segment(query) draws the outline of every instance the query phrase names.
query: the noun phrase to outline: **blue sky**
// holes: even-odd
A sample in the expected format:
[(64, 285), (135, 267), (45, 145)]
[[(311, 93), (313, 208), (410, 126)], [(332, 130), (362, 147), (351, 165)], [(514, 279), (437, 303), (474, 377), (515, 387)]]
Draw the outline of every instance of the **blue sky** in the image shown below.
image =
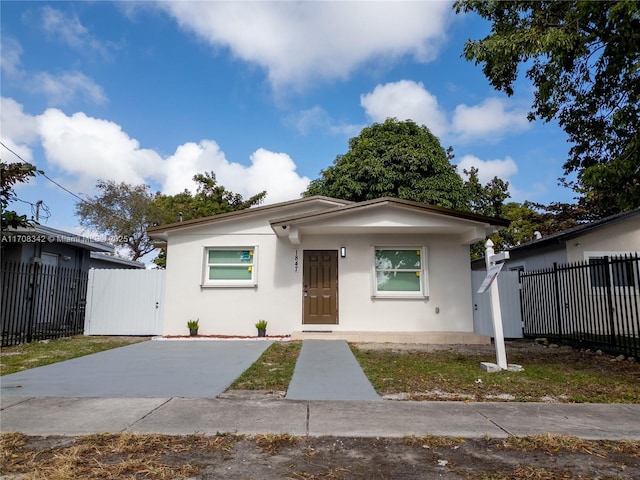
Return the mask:
[[(425, 125), (440, 138), (443, 147), (453, 146), (459, 168), (477, 166), (484, 182), (496, 175), (509, 182), (512, 201), (572, 201), (573, 192), (557, 185), (570, 145), (556, 124), (528, 123), (526, 116), (533, 97), (532, 85), (521, 75), (512, 98), (493, 90), (477, 66), (461, 58), (465, 40), (485, 36), (490, 25), (473, 15), (455, 15), (448, 1), (402, 2), (24, 2), (1, 1), (1, 135), (3, 144), (46, 172), (48, 176), (79, 196), (94, 194), (97, 179), (149, 184), (153, 190), (171, 194), (194, 187), (191, 178), (197, 172), (214, 171), (220, 184), (247, 197), (265, 189), (267, 204), (297, 198), (312, 179), (348, 149), (348, 139), (358, 134), (362, 127), (389, 117), (408, 118)], [(43, 199), (50, 216), (40, 221), (47, 226), (82, 233), (73, 209), (77, 199), (41, 176), (19, 189), (16, 210), (31, 215), (31, 204)], [(2, 161), (17, 159), (3, 146)]]

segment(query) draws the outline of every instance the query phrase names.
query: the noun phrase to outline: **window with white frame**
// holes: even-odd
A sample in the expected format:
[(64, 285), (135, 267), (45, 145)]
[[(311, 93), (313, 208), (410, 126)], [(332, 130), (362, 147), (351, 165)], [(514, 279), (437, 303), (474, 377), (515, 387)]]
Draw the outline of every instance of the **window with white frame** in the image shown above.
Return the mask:
[(427, 265), (426, 247), (414, 247), (377, 246), (373, 248), (374, 256), (373, 295), (377, 297), (423, 297), (428, 296)]
[(256, 269), (256, 247), (209, 247), (205, 249), (205, 268), (203, 286), (255, 286), (257, 282)]
[(638, 283), (638, 261), (628, 253), (612, 252), (584, 252), (589, 265), (589, 278), (592, 289), (621, 288), (626, 288), (637, 289)]

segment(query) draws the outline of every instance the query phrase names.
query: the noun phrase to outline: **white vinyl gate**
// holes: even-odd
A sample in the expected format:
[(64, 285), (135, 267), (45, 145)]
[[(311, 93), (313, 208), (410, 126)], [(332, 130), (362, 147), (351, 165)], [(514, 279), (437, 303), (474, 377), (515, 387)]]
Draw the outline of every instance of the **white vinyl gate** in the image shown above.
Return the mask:
[(89, 270), (84, 335), (162, 335), (163, 302), (165, 275), (165, 270), (97, 269)]
[[(523, 332), (520, 299), (518, 271), (501, 271), (497, 278), (498, 284), (503, 327), (504, 338), (523, 338)], [(489, 291), (482, 293), (477, 293), (486, 275), (486, 271), (472, 271), (472, 294), (474, 329), (474, 333), (494, 337), (493, 325), (490, 299), (491, 295)]]

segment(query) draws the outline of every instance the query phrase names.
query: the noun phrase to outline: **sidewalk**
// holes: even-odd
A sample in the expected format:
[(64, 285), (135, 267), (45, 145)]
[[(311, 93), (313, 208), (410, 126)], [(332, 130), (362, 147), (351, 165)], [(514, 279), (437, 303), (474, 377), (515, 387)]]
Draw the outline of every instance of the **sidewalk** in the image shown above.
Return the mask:
[(244, 434), (287, 433), (294, 435), (325, 436), (392, 437), (438, 435), (466, 438), (520, 436), (542, 434), (570, 435), (586, 439), (640, 440), (640, 405), (604, 404), (574, 404), (374, 401), (298, 401), (262, 396), (250, 398), (113, 398), (5, 397), (1, 398), (0, 432), (19, 431), (28, 435), (55, 435), (72, 436), (106, 432), (156, 433), (176, 435), (230, 433)]

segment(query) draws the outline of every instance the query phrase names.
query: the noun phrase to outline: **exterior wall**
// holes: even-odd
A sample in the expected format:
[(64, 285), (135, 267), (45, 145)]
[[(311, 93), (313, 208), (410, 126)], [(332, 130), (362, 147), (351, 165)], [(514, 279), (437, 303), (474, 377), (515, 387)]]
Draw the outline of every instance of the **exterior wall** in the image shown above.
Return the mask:
[(625, 253), (636, 252), (640, 253), (640, 216), (634, 216), (627, 221), (614, 224), (597, 230), (580, 237), (568, 240), (566, 245), (569, 262), (583, 261), (585, 252), (620, 252)]
[(554, 262), (559, 265), (567, 263), (567, 255), (564, 244), (559, 244), (541, 249), (537, 249), (533, 252), (511, 252), (511, 258), (505, 261), (505, 268), (510, 268), (518, 266), (524, 266), (525, 271), (533, 271), (552, 267)]
[(78, 248), (72, 245), (61, 243), (39, 242), (32, 242), (28, 243), (6, 243), (2, 245), (2, 260), (27, 263), (31, 262), (34, 257), (40, 257), (43, 253), (47, 253), (58, 256), (58, 266), (66, 268), (80, 268), (88, 272), (90, 265), (90, 251), (85, 249)]
[[(297, 330), (370, 331), (423, 331), (473, 332), (469, 254), (468, 246), (457, 244), (449, 236), (327, 235), (303, 236), (301, 246), (291, 245), (287, 238), (278, 239), (267, 223), (258, 219), (249, 220), (242, 223), (233, 222), (233, 234), (230, 226), (217, 225), (215, 234), (207, 233), (207, 227), (182, 233), (176, 232), (169, 236), (163, 335), (187, 335), (187, 320), (199, 318), (201, 335), (256, 335), (255, 322), (260, 319), (268, 320), (267, 334), (272, 335), (290, 334)], [(427, 245), (429, 297), (418, 299), (372, 298), (373, 245)], [(338, 258), (339, 325), (302, 326), (303, 250), (338, 250), (344, 246), (347, 250), (346, 258)], [(257, 286), (249, 288), (201, 287), (204, 265), (204, 248), (210, 246), (250, 246), (257, 245)]]

